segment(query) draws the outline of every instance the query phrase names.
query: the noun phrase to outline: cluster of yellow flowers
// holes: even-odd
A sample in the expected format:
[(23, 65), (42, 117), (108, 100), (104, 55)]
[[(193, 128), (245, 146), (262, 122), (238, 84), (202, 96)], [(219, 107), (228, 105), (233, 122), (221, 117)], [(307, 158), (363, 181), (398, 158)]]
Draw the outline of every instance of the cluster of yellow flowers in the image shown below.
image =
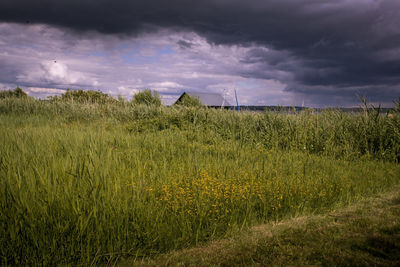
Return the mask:
[(171, 212), (185, 214), (192, 216), (206, 216), (210, 218), (220, 219), (228, 216), (235, 212), (243, 212), (247, 206), (261, 206), (263, 209), (268, 208), (273, 210), (281, 208), (284, 200), (283, 194), (275, 194), (278, 192), (271, 193), (271, 183), (261, 179), (252, 179), (248, 173), (241, 173), (240, 179), (227, 179), (218, 173), (211, 175), (205, 170), (200, 170), (198, 177), (185, 180), (174, 181), (163, 185), (157, 198), (158, 202)]
[(322, 176), (308, 177), (300, 177), (290, 176), (285, 178), (279, 177), (272, 178), (262, 177), (256, 177), (252, 174), (245, 171), (241, 171), (234, 177), (227, 177), (218, 171), (214, 171), (211, 175), (207, 170), (202, 169), (196, 176), (183, 179), (170, 178), (168, 182), (158, 187), (147, 187), (146, 191), (153, 196), (160, 207), (168, 212), (189, 217), (207, 217), (208, 220), (220, 220), (232, 218), (232, 216), (243, 216), (247, 212), (251, 212), (263, 217), (293, 209), (316, 205), (320, 206), (325, 202), (329, 202), (334, 196), (340, 194), (344, 187), (352, 186), (348, 183), (337, 183)]

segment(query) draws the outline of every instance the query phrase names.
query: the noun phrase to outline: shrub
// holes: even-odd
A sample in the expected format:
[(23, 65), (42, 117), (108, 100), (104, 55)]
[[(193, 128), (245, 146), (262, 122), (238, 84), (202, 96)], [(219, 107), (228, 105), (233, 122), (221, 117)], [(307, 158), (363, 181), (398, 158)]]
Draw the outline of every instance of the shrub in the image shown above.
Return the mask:
[(143, 104), (149, 106), (160, 106), (161, 104), (161, 99), (159, 93), (155, 91), (152, 92), (151, 90), (145, 90), (141, 92), (135, 94), (132, 100), (133, 103), (136, 104)]
[(19, 98), (23, 98), (27, 97), (27, 94), (20, 88), (18, 87), (13, 90), (9, 90), (3, 91), (0, 92), (0, 98), (13, 98), (11, 97)]
[(194, 97), (187, 94), (184, 94), (180, 101), (176, 102), (176, 105), (178, 105), (190, 107), (202, 107), (203, 105), (198, 97)]
[(59, 97), (55, 96), (50, 98), (50, 100), (55, 101), (70, 102), (70, 101), (82, 103), (100, 103), (98, 104), (113, 103), (117, 101), (111, 96), (107, 94), (100, 91), (96, 91), (90, 90), (86, 91), (82, 90), (73, 90), (67, 89), (67, 91)]

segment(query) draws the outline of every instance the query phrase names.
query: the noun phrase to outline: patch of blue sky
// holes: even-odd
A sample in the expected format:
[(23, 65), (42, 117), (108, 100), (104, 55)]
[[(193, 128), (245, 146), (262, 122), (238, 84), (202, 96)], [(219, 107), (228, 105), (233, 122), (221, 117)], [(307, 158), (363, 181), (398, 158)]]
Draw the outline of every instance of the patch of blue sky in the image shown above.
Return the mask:
[(168, 47), (165, 47), (157, 49), (156, 50), (159, 55), (164, 55), (175, 54), (175, 50), (170, 46), (166, 46)]
[(174, 54), (175, 52), (173, 48), (169, 46), (163, 47), (154, 47), (154, 54), (152, 54), (148, 55), (140, 53), (142, 49), (147, 48), (143, 45), (138, 45), (132, 50), (127, 53), (122, 54), (121, 57), (124, 62), (128, 64), (153, 64), (160, 63), (161, 61), (161, 57), (170, 55)]

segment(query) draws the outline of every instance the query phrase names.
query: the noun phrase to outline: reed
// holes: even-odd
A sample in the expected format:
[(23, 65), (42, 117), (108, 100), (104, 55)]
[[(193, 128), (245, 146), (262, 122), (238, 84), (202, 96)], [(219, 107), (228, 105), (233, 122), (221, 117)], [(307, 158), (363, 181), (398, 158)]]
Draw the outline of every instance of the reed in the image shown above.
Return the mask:
[(396, 113), (384, 115), (374, 113), (348, 114), (333, 110), (320, 113), (304, 112), (291, 114), (280, 112), (255, 113), (199, 108), (147, 106), (126, 102), (104, 103), (81, 103), (8, 98), (0, 100), (0, 265), (88, 265), (130, 256), (147, 256), (200, 243), (233, 234), (248, 226), (302, 214), (319, 213), (383, 191), (400, 182), (400, 116)]

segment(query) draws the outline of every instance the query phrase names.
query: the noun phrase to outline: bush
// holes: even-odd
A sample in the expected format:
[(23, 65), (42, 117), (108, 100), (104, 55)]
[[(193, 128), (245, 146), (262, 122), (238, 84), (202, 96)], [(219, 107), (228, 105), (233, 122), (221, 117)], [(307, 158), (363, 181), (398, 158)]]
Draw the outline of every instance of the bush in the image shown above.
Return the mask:
[(141, 92), (135, 94), (132, 100), (133, 103), (136, 104), (143, 104), (149, 106), (160, 106), (161, 104), (161, 99), (159, 93), (155, 91), (152, 92), (151, 90), (145, 90)]
[(23, 98), (27, 97), (27, 94), (20, 88), (18, 87), (13, 90), (1, 91), (0, 94), (0, 98), (11, 98), (13, 97), (18, 98)]
[(100, 91), (96, 91), (88, 90), (90, 91), (78, 90), (73, 90), (67, 89), (67, 91), (59, 97), (55, 96), (50, 98), (50, 100), (55, 101), (69, 102), (71, 101), (81, 103), (99, 103), (97, 104), (113, 103), (117, 101), (111, 96), (107, 94)]
[(193, 97), (187, 94), (184, 94), (180, 101), (176, 102), (176, 105), (179, 105), (189, 107), (202, 107), (203, 105), (198, 97)]

